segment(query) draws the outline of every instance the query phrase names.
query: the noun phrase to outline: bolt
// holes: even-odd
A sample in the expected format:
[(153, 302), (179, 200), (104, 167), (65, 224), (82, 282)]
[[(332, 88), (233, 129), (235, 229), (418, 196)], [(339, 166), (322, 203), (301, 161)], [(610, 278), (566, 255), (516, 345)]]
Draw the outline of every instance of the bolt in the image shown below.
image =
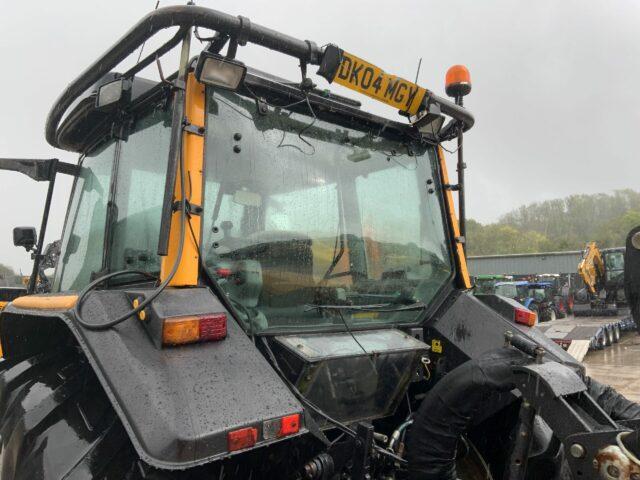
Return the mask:
[(241, 147), (238, 145), (236, 145), (233, 147), (233, 151), (236, 153), (240, 153), (241, 151)]
[(610, 477), (617, 478), (618, 478), (620, 474), (620, 470), (614, 465), (609, 465), (607, 469), (607, 473)]
[(585, 448), (581, 445), (577, 443), (575, 443), (571, 445), (570, 449), (570, 453), (572, 457), (577, 458), (584, 458), (586, 451), (585, 453)]
[(236, 132), (233, 137), (235, 141), (240, 141), (242, 138), (242, 134), (238, 132)]

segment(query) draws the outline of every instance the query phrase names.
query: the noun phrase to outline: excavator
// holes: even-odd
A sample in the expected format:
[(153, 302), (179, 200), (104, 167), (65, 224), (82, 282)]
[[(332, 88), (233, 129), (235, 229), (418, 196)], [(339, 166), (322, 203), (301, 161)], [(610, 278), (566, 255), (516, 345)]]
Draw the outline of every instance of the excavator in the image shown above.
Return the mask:
[(573, 313), (577, 316), (615, 316), (621, 314), (623, 309), (627, 306), (624, 290), (625, 248), (617, 248), (599, 249), (596, 242), (589, 242), (586, 246), (581, 260), (578, 266), (578, 273), (584, 282), (585, 287), (577, 292)]
[[(606, 479), (640, 479), (640, 406), (586, 375), (584, 367), (536, 328), (537, 316), (509, 299), (493, 298), (500, 311), (472, 295), (465, 257), (463, 136), (475, 123), (462, 101), (472, 88), (468, 69), (454, 66), (446, 75), (445, 90), (453, 101), (394, 75), (330, 43), (301, 40), (240, 17), (190, 4), (160, 8), (146, 15), (65, 88), (46, 118), (45, 137), (53, 147), (79, 154), (76, 165), (54, 159), (1, 159), (0, 167), (49, 184), (40, 231), (25, 227), (14, 228), (14, 244), (33, 250), (34, 267), (27, 293), (8, 302), (0, 314), (0, 480), (103, 479), (479, 480)], [(74, 178), (54, 277), (47, 292), (35, 292), (53, 185), (58, 174)], [(246, 44), (278, 52), (300, 66), (300, 79), (290, 80), (251, 68), (239, 59)], [(403, 114), (394, 120), (368, 113), (359, 102), (314, 84), (321, 78), (393, 106)], [(169, 38), (131, 67), (120, 65), (152, 37), (170, 28)], [(442, 142), (458, 142), (458, 182), (449, 181)], [(178, 71), (165, 75), (160, 64), (173, 49), (180, 51)], [(143, 78), (144, 68), (158, 67), (159, 82)], [(458, 222), (452, 192), (460, 195)], [(203, 41), (192, 55), (192, 36)]]

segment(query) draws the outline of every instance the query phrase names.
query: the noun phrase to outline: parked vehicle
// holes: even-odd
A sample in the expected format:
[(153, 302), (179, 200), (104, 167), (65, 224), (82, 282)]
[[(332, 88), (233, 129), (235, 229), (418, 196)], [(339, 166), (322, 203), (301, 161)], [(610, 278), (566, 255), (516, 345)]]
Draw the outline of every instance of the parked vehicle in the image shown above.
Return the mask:
[(512, 280), (512, 277), (507, 275), (489, 274), (485, 275), (478, 275), (473, 279), (474, 289), (474, 293), (481, 294), (489, 293), (493, 293), (496, 283), (502, 281), (507, 281)]
[(539, 318), (541, 322), (551, 321), (566, 316), (566, 312), (555, 303), (552, 284), (547, 282), (514, 281), (516, 282), (499, 282), (495, 284), (494, 294), (501, 295), (516, 300), (528, 309), (538, 314)]
[(599, 249), (595, 242), (588, 242), (578, 267), (578, 272), (586, 287), (577, 292), (574, 309), (577, 316), (596, 316), (607, 315), (614, 316), (621, 314), (621, 309), (627, 307), (624, 285), (624, 270), (625, 248), (617, 248)]
[(551, 284), (552, 293), (551, 294), (559, 311), (564, 313), (565, 315), (572, 314), (574, 302), (574, 289), (572, 283), (571, 275), (551, 274), (540, 274), (535, 276), (535, 281), (540, 282), (546, 282)]

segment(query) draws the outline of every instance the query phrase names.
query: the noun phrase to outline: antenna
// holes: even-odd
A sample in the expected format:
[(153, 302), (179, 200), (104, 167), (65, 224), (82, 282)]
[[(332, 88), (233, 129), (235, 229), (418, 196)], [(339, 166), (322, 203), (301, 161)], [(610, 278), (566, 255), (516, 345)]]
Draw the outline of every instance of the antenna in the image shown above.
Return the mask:
[(416, 74), (415, 81), (414, 83), (418, 84), (418, 79), (421, 67), (422, 59), (422, 57), (420, 57), (419, 60)]
[[(146, 39), (141, 46), (139, 53), (139, 55), (136, 63), (139, 63), (146, 43)], [(157, 10), (159, 6), (160, 2), (160, 0), (157, 0), (154, 10)]]

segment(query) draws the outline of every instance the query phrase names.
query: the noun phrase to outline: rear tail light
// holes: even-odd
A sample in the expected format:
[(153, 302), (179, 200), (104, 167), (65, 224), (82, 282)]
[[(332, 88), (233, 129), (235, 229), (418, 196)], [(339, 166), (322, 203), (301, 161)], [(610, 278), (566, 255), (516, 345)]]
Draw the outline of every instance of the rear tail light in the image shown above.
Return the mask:
[(537, 314), (534, 312), (525, 308), (514, 308), (514, 321), (517, 323), (529, 326), (534, 326), (537, 322)]
[(179, 345), (198, 342), (213, 341), (225, 339), (227, 332), (227, 317), (225, 313), (217, 313), (213, 314), (167, 318), (163, 320), (162, 331), (162, 345)]
[(281, 425), (279, 435), (280, 437), (290, 435), (296, 433), (300, 430), (300, 414), (294, 414), (281, 418)]
[(300, 431), (300, 414), (293, 414), (284, 417), (268, 420), (263, 422), (263, 436), (265, 440), (279, 438), (297, 433)]
[(215, 271), (218, 276), (222, 278), (226, 278), (230, 277), (233, 273), (232, 268), (220, 267), (215, 270)]
[(257, 441), (258, 432), (257, 428), (250, 427), (240, 429), (228, 432), (227, 436), (228, 444), (228, 452), (240, 450), (254, 446)]

